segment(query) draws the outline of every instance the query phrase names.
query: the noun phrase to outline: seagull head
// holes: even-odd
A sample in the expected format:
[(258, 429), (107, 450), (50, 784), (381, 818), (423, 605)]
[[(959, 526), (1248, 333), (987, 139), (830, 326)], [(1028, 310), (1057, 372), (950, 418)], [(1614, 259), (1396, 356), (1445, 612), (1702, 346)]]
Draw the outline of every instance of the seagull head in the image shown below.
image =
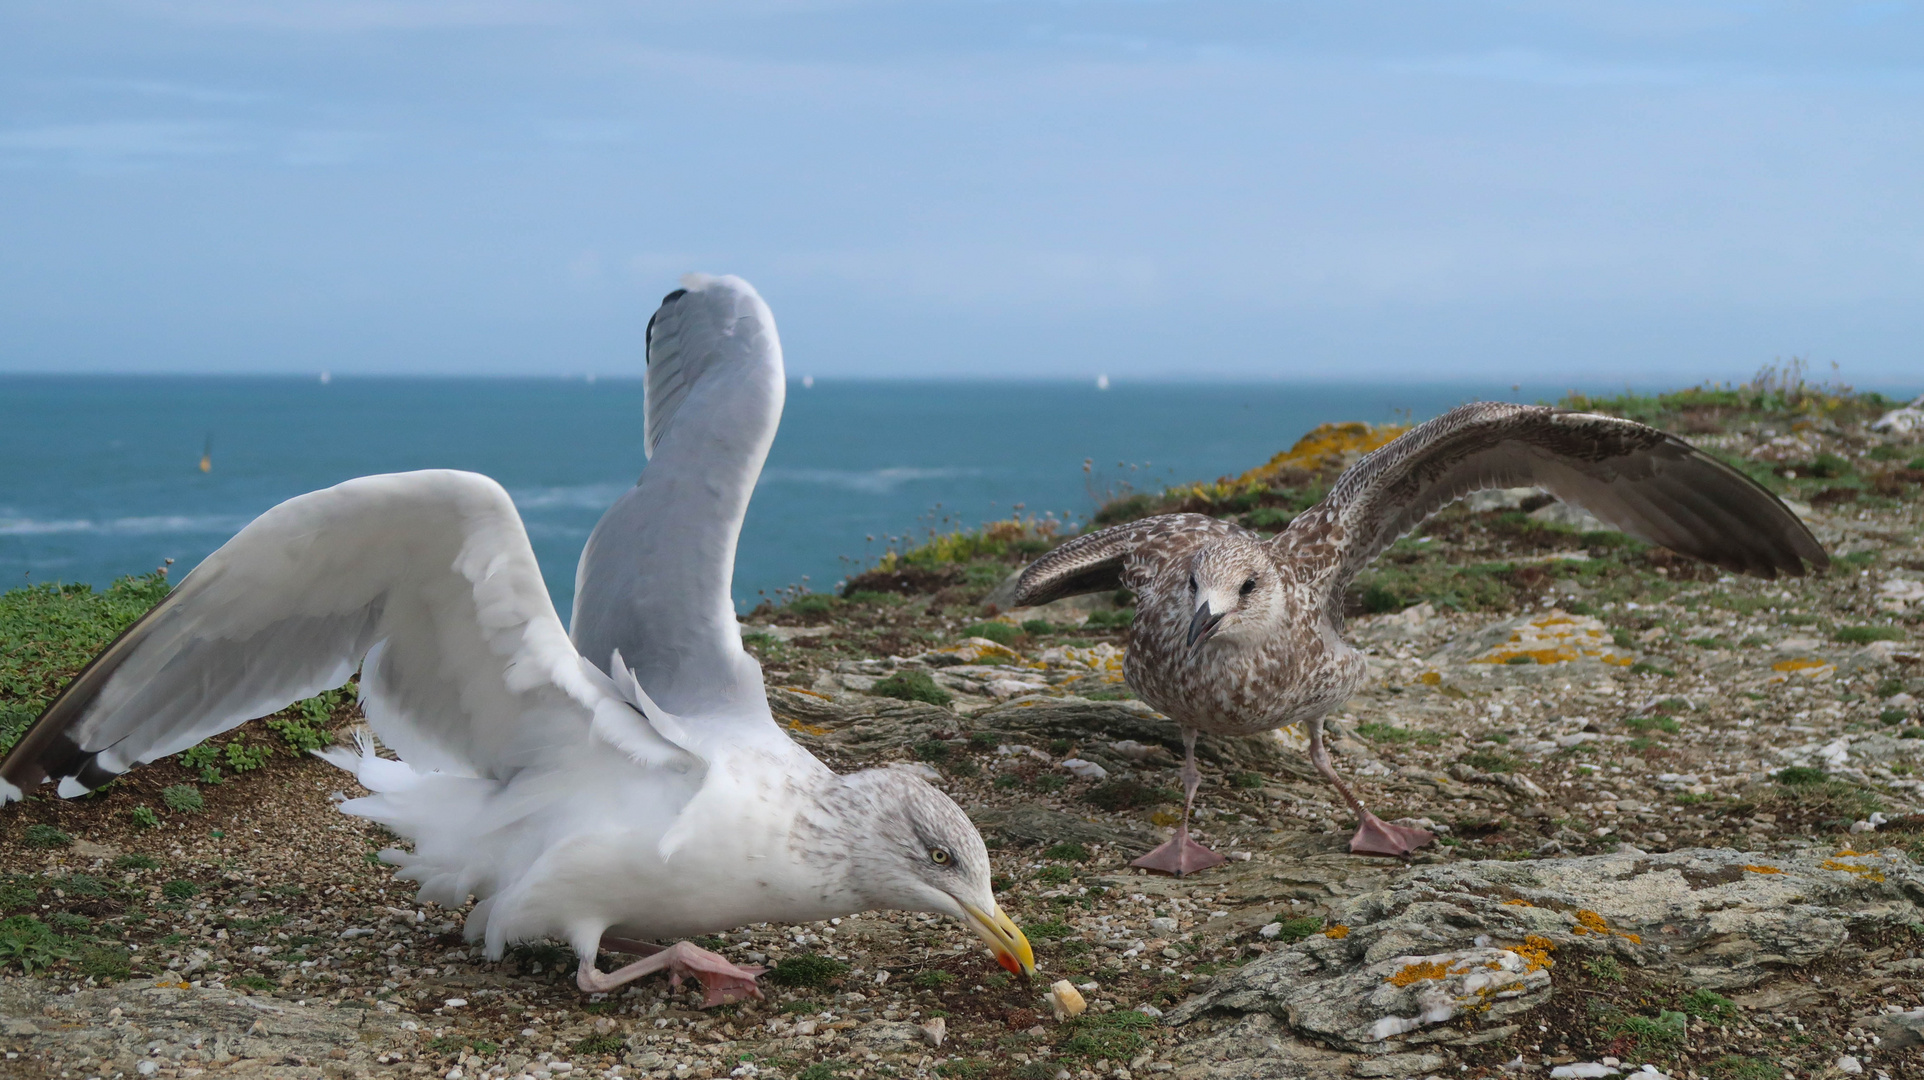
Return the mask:
[(1279, 572), (1263, 544), (1243, 537), (1229, 537), (1201, 546), (1189, 560), (1184, 590), (1189, 615), (1185, 642), (1192, 651), (1208, 642), (1234, 640), (1247, 635), (1263, 635), (1270, 629), (1282, 607), (1282, 584)]
[(871, 908), (939, 913), (958, 919), (985, 940), (997, 961), (1013, 974), (1034, 975), (1033, 951), (1023, 932), (1002, 912), (993, 894), (987, 849), (975, 825), (949, 797), (906, 769), (869, 769), (844, 778), (849, 786), (867, 796), (858, 827), (868, 835), (857, 836), (851, 850), (853, 875)]

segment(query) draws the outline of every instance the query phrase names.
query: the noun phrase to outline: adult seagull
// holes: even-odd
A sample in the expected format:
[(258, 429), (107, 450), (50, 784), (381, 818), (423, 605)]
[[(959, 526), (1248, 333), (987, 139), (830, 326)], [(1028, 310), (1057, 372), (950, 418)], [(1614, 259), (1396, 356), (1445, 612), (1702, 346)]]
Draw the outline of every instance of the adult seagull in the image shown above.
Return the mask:
[(1433, 839), (1427, 831), (1385, 823), (1364, 808), (1333, 768), (1324, 744), (1323, 720), (1363, 685), (1368, 663), (1342, 638), (1344, 593), (1352, 578), (1395, 541), (1451, 502), (1479, 489), (1536, 485), (1638, 538), (1737, 572), (1770, 578), (1828, 566), (1828, 556), (1803, 523), (1764, 486), (1675, 437), (1633, 421), (1542, 407), (1483, 402), (1458, 407), (1403, 434), (1345, 471), (1324, 499), (1272, 538), (1198, 514), (1159, 515), (1071, 540), (1025, 569), (1014, 602), (1026, 605), (1126, 585), (1139, 594), (1124, 675), (1139, 697), (1178, 722), (1184, 742), (1184, 817), (1171, 840), (1133, 864), (1179, 875), (1220, 864), (1224, 859), (1188, 837), (1188, 815), (1201, 777), (1194, 757), (1197, 734), (1248, 735), (1300, 722), (1308, 728), (1311, 761), (1360, 819), (1351, 852), (1403, 856)]
[[(785, 735), (770, 714), (758, 664), (743, 650), (730, 590), (737, 535), (784, 405), (784, 372), (774, 319), (761, 297), (741, 278), (689, 275), (648, 323), (644, 475), (599, 522), (580, 560), (571, 642), (550, 601), (518, 513), (499, 483), (471, 472), (428, 471), (359, 478), (284, 502), (249, 524), (93, 660), (49, 707), (0, 766), (0, 804), (50, 780), (64, 798), (87, 793), (126, 771), (344, 682), (358, 667), (367, 725), (401, 760), (379, 758), (369, 739), (322, 754), (374, 793), (341, 806), (413, 840), (413, 851), (383, 851), (425, 899), (455, 907), (477, 896), (465, 933), (497, 959), (510, 941), (549, 936), (568, 939), (580, 957), (579, 987), (600, 993), (660, 969), (702, 981), (709, 1005), (759, 993), (750, 969), (684, 942), (667, 948), (647, 943), (765, 921), (797, 923), (881, 908), (945, 913), (971, 926), (1011, 972), (1033, 973), (1031, 946), (994, 900), (984, 841), (959, 807), (919, 777), (892, 768), (837, 775)], [(595, 967), (599, 947), (644, 957), (609, 973)]]

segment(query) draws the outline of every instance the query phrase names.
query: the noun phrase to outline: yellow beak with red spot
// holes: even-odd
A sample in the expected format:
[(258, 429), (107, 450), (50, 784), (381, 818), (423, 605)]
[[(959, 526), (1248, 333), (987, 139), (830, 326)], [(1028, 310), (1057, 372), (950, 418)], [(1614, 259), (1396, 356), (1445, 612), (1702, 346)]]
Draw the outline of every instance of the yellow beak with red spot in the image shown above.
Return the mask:
[(988, 914), (970, 904), (962, 904), (970, 927), (987, 942), (996, 960), (1012, 974), (1031, 976), (1036, 972), (1032, 946), (1020, 929), (996, 904)]

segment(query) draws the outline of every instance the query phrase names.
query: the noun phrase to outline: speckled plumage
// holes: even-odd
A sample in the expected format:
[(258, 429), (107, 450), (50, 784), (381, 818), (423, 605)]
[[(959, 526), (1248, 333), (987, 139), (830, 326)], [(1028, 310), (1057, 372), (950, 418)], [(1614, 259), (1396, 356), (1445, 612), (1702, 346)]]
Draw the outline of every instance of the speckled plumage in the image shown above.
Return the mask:
[(1368, 670), (1364, 658), (1342, 639), (1342, 594), (1357, 572), (1433, 512), (1473, 490), (1536, 485), (1640, 539), (1740, 572), (1772, 577), (1828, 566), (1827, 555), (1805, 526), (1774, 495), (1741, 473), (1664, 432), (1631, 421), (1541, 407), (1484, 402), (1459, 407), (1408, 432), (1360, 461), (1340, 477), (1327, 497), (1271, 540), (1236, 525), (1195, 514), (1163, 515), (1081, 536), (1034, 563), (1021, 578), (1015, 602), (1029, 604), (1124, 585), (1138, 594), (1124, 676), (1142, 699), (1175, 720), (1191, 741), (1195, 732), (1241, 736), (1301, 722), (1310, 728), (1312, 757), (1371, 829), (1373, 820), (1326, 764), (1321, 721), (1359, 688)]

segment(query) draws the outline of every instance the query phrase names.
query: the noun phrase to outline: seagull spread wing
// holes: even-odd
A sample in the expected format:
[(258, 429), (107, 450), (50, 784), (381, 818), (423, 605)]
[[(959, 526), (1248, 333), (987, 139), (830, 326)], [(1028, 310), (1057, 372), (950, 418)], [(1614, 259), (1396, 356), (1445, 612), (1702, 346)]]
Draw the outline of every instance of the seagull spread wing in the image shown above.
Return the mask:
[(648, 324), (646, 443), (650, 461), (639, 482), (602, 517), (578, 563), (572, 635), (582, 655), (605, 671), (617, 649), (653, 698), (674, 714), (692, 717), (767, 715), (760, 668), (743, 649), (731, 589), (737, 540), (748, 504), (780, 419), (785, 393), (781, 348), (771, 311), (749, 284), (737, 277), (687, 276), (682, 289), (668, 295)]
[(46, 780), (58, 781), (63, 797), (91, 790), (126, 771), (344, 682), (360, 666), (363, 705), (375, 733), (417, 769), (499, 779), (540, 760), (556, 746), (598, 735), (637, 760), (688, 761), (690, 756), (648, 723), (644, 696), (623, 689), (584, 661), (571, 645), (549, 599), (519, 517), (507, 493), (491, 479), (472, 473), (438, 470), (360, 478), (283, 502), (249, 524), (83, 670), (0, 765), (0, 802)]
[(1031, 564), (1020, 576), (1012, 603), (1019, 607), (1046, 603), (1071, 596), (1117, 589), (1126, 584), (1130, 559), (1142, 548), (1154, 546), (1158, 540), (1175, 539), (1189, 543), (1248, 531), (1234, 524), (1199, 514), (1166, 514), (1118, 525), (1070, 540)]
[(1299, 516), (1273, 543), (1294, 558), (1328, 569), (1330, 587), (1337, 592), (1389, 545), (1453, 500), (1481, 489), (1537, 486), (1628, 534), (1727, 569), (1768, 578), (1828, 567), (1829, 557), (1807, 527), (1774, 495), (1751, 478), (1673, 436), (1634, 421), (1536, 406), (1483, 402), (1462, 406), (1416, 427), (1358, 462), (1340, 478), (1321, 504)]

